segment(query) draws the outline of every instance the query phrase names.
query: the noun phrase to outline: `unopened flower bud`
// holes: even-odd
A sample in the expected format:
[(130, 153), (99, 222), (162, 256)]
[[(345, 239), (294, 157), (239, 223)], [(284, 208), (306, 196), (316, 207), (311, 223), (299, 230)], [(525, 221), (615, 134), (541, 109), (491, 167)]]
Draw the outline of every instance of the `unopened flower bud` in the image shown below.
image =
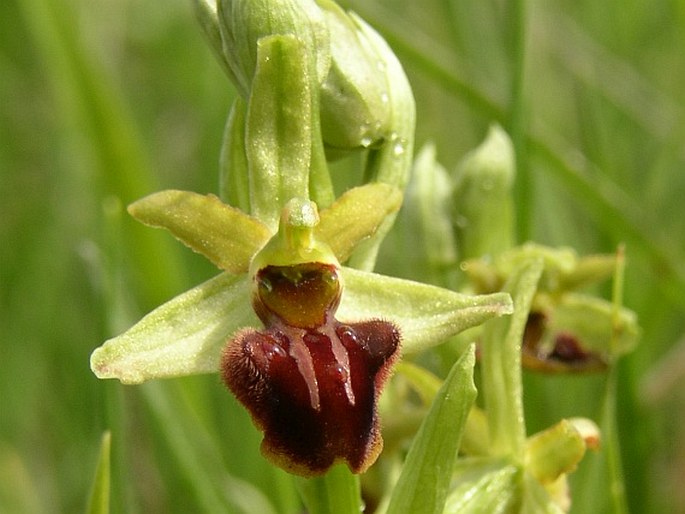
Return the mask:
[(331, 0), (317, 0), (327, 21), (331, 39), (331, 66), (321, 89), (321, 122), (323, 138), (329, 150), (347, 150), (362, 147), (370, 147), (377, 144), (389, 135), (389, 124), (391, 120), (391, 107), (389, 99), (389, 83), (384, 59), (369, 40), (366, 34), (368, 27), (360, 25), (356, 17), (348, 14)]
[(515, 170), (513, 146), (507, 134), (498, 126), (492, 126), (484, 143), (467, 155), (462, 162), (455, 176), (454, 201), (455, 213), (454, 219), (461, 258), (467, 259), (485, 256), (495, 256), (513, 246), (513, 200), (511, 191)]
[(292, 35), (302, 42), (308, 50), (310, 63), (320, 82), (326, 77), (330, 63), (329, 48), (329, 34), (323, 14), (313, 0), (219, 0), (218, 5), (218, 20), (223, 46), (224, 56), (237, 82), (236, 86), (245, 98), (249, 95), (257, 60), (257, 44), (260, 39), (273, 35)]

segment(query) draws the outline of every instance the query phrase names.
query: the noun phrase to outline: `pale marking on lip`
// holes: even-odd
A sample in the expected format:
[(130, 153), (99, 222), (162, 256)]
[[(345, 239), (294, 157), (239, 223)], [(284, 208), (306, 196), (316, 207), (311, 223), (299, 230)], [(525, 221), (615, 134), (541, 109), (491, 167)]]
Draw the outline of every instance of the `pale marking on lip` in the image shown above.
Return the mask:
[(348, 401), (351, 406), (355, 406), (355, 396), (352, 387), (352, 375), (350, 367), (349, 354), (335, 330), (331, 324), (327, 324), (323, 332), (329, 339), (331, 343), (331, 352), (333, 353), (334, 359), (345, 371), (345, 381), (344, 385), (345, 391)]
[(310, 395), (310, 404), (313, 409), (318, 412), (321, 410), (318, 382), (315, 371), (313, 360), (311, 354), (305, 344), (304, 341), (305, 330), (293, 327), (283, 326), (282, 330), (290, 341), (289, 354), (295, 359), (298, 370), (305, 381)]

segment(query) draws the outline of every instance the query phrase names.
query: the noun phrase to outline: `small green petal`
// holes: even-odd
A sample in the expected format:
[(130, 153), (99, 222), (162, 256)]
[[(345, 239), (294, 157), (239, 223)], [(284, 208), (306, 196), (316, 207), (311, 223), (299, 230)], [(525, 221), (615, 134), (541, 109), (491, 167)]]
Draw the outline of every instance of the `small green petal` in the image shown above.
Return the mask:
[(167, 190), (150, 195), (130, 205), (128, 209), (130, 214), (144, 224), (167, 229), (178, 239), (195, 251), (202, 254), (220, 268), (233, 273), (241, 273), (247, 271), (251, 259), (255, 252), (264, 245), (271, 235), (269, 228), (261, 222), (237, 209), (224, 204), (216, 197), (212, 195), (207, 196), (185, 191)]
[(402, 352), (407, 353), (416, 353), (442, 343), (450, 337), (468, 328), (478, 325), (491, 318), (511, 313), (513, 309), (510, 295), (504, 293), (472, 296), (425, 284), (381, 275), (344, 267), (340, 270), (346, 285), (337, 316), (342, 321), (354, 321), (374, 317), (394, 322), (400, 329), (402, 336)]
[(321, 240), (326, 241), (333, 251), (340, 262), (346, 261), (359, 243), (373, 235), (388, 215), (398, 211), (402, 203), (402, 195), (399, 189), (391, 185), (379, 183), (375, 183), (350, 189), (336, 200), (330, 208), (323, 210), (320, 214), (320, 223), (316, 230), (317, 237)]
[(224, 273), (178, 296), (151, 312), (125, 333), (107, 341), (92, 353), (91, 368), (98, 378), (116, 378), (125, 384), (139, 383), (152, 379), (216, 372), (219, 367), (220, 353), (228, 337), (240, 328), (248, 326), (261, 326), (249, 303), (249, 282), (246, 274), (235, 276)]

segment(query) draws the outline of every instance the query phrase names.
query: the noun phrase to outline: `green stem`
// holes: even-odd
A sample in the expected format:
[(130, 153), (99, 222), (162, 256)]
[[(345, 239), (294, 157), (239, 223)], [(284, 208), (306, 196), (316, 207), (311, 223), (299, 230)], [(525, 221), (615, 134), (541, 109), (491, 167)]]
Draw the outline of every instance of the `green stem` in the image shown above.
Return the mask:
[[(612, 508), (615, 514), (627, 514), (628, 510), (624, 484), (618, 430), (616, 421), (618, 371), (616, 359), (613, 358), (609, 371), (603, 408), (603, 419), (608, 470), (609, 476), (609, 489)], [(620, 245), (617, 252), (616, 265), (613, 282), (612, 297), (614, 312), (614, 326), (619, 326), (619, 314), (623, 301), (623, 296), (625, 265), (625, 246)], [(611, 345), (611, 351), (612, 357), (616, 355), (618, 333), (614, 329)]]
[(330, 469), (325, 475), (309, 479), (299, 479), (298, 488), (309, 514), (348, 514), (362, 512), (360, 485), (358, 476), (351, 473), (345, 465), (339, 464)]
[(526, 102), (524, 93), (525, 87), (526, 20), (526, 0), (514, 0), (511, 4), (511, 14), (509, 18), (511, 22), (511, 60), (512, 64), (511, 81), (511, 102), (508, 127), (513, 143), (516, 159), (516, 172), (515, 198), (517, 210), (518, 239), (523, 242), (529, 240), (531, 237), (534, 185), (530, 174), (526, 138)]
[(537, 259), (524, 266), (510, 278), (503, 291), (511, 293), (514, 303), (514, 314), (510, 317), (499, 318), (487, 322), (484, 326), (482, 342), (482, 386), (485, 396), (486, 413), (490, 435), (492, 455), (509, 455), (521, 462), (523, 458), (526, 434), (523, 406), (523, 398), (521, 368), (521, 342), (531, 305), (543, 267), (542, 260)]

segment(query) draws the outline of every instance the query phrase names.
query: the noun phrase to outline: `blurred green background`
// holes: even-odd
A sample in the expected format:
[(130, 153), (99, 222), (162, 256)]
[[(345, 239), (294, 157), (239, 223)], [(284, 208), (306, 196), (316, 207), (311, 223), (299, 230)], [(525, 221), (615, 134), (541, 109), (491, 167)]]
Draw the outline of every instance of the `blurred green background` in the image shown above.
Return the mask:
[[(160, 233), (131, 222), (122, 207), (140, 196), (166, 187), (216, 193), (218, 160), (224, 123), (234, 91), (205, 44), (188, 1), (4, 0), (0, 7), (0, 513), (79, 512), (85, 508), (102, 431), (113, 430), (113, 512), (240, 512), (241, 501), (255, 508), (260, 489), (282, 513), (299, 511), (289, 477), (266, 466), (256, 454), (258, 435), (215, 377), (195, 377), (133, 387), (98, 381), (88, 369), (89, 352), (154, 306), (216, 273), (206, 261)], [(384, 34), (407, 70), (418, 104), (417, 144), (435, 141), (439, 159), (451, 170), (462, 155), (481, 141), (491, 121), (499, 121), (513, 136), (519, 147), (518, 231), (520, 239), (573, 247), (582, 253), (610, 252), (625, 241), (628, 259), (624, 302), (639, 315), (644, 334), (636, 351), (619, 363), (618, 420), (627, 498), (632, 513), (685, 512), (685, 435), (685, 206), (685, 2), (681, 0), (530, 1), (428, 0), (343, 1)], [(526, 376), (526, 408), (530, 432), (550, 424), (563, 415), (600, 416), (604, 377), (557, 378)], [(587, 458), (574, 478), (575, 513), (610, 512), (602, 455)], [(421, 278), (421, 270), (406, 271), (401, 262), (404, 249), (385, 246), (382, 270)]]

